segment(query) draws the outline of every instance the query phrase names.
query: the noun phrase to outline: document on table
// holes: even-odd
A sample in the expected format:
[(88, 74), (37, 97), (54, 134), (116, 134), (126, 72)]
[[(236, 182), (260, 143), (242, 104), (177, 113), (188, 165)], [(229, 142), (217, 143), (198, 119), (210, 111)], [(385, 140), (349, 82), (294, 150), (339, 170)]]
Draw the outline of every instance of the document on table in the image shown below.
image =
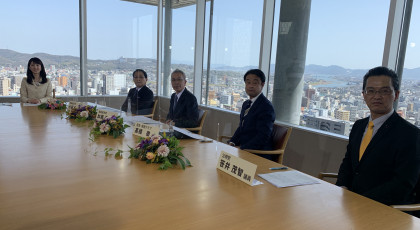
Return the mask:
[(320, 183), (317, 180), (303, 173), (299, 172), (295, 170), (292, 170), (288, 171), (276, 172), (264, 174), (259, 174), (260, 177), (266, 180), (275, 186), (279, 188), (283, 187), (287, 187), (304, 185), (315, 184)]
[(27, 103), (23, 103), (23, 106), (37, 106), (41, 104), (35, 104)]

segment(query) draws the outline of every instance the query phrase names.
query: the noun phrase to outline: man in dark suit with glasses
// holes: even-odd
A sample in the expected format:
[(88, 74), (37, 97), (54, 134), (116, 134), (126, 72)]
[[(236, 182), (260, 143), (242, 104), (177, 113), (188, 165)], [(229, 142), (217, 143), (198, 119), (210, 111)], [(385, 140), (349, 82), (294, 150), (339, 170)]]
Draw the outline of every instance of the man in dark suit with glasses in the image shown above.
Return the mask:
[(393, 109), (393, 103), (399, 98), (399, 79), (395, 72), (385, 67), (377, 67), (368, 71), (363, 80), (363, 97), (370, 111), (370, 116), (355, 122), (350, 134), (346, 154), (340, 167), (336, 184), (364, 196), (388, 205), (414, 203), (416, 198), (414, 189), (419, 178), (420, 170), (420, 130), (416, 127), (399, 116)]

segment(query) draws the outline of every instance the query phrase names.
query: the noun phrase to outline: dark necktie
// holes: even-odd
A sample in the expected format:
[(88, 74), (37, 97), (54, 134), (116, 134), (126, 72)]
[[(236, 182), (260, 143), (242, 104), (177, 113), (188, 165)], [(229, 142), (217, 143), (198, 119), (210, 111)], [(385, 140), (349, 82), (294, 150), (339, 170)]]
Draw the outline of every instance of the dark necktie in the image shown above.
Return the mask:
[(175, 111), (176, 106), (178, 102), (178, 98), (176, 94), (174, 98), (173, 110)]
[(243, 104), (242, 108), (244, 111), (244, 112), (249, 109), (252, 103), (252, 101), (250, 100), (246, 100)]
[(252, 102), (251, 100), (247, 100), (243, 103), (242, 108), (243, 113), (241, 113), (242, 117), (241, 115), (241, 120), (246, 116), (250, 107)]

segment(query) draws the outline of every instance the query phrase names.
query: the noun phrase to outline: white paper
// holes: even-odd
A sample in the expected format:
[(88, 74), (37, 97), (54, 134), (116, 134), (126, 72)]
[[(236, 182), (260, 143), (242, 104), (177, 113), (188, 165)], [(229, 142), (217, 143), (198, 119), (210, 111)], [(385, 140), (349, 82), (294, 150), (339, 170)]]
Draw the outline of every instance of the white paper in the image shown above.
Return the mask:
[(23, 102), (23, 106), (37, 106), (41, 104), (39, 104), (25, 103), (24, 104)]
[(258, 180), (254, 179), (252, 183), (252, 186), (260, 185), (264, 183)]
[(319, 183), (319, 181), (305, 174), (295, 170), (292, 170), (288, 171), (276, 172), (264, 174), (259, 174), (260, 177), (266, 180), (275, 186), (279, 188), (283, 187), (287, 187), (304, 185), (315, 184)]
[(173, 126), (174, 130), (179, 132), (190, 137), (194, 139), (201, 140), (207, 140), (207, 138), (203, 136), (196, 134), (187, 130), (183, 128), (179, 128), (175, 126)]

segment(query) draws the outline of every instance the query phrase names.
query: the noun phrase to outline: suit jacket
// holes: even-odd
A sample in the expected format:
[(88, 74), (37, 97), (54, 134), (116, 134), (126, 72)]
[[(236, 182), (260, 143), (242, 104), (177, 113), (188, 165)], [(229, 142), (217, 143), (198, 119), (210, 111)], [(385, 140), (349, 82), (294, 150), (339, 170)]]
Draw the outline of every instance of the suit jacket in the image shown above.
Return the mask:
[(167, 117), (168, 120), (172, 120), (175, 122), (175, 126), (182, 128), (189, 128), (198, 126), (198, 117), (199, 117), (197, 100), (195, 96), (185, 88), (185, 89), (178, 100), (177, 104), (174, 110), (174, 103), (176, 99), (176, 93), (173, 93), (171, 97), (170, 106), (169, 111)]
[(128, 102), (129, 97), (131, 100), (131, 111), (133, 114), (140, 115), (146, 115), (151, 113), (154, 104), (153, 99), (154, 99), (153, 95), (153, 92), (146, 86), (144, 86), (137, 92), (136, 88), (134, 88), (130, 89), (126, 99), (122, 106), (122, 110), (126, 112), (127, 112)]
[(419, 178), (420, 168), (420, 130), (416, 127), (403, 119), (395, 111), (384, 123), (371, 140), (359, 163), (359, 150), (364, 132), (370, 118), (361, 119), (355, 122), (351, 131), (347, 147), (347, 151), (339, 170), (338, 179), (336, 184), (339, 186), (345, 186), (352, 191), (387, 205), (412, 203), (414, 199), (414, 188)]
[(252, 105), (249, 110), (247, 115), (245, 116), (245, 112), (243, 106), (240, 115), (240, 121), (239, 126), (232, 137), (230, 141), (234, 143), (242, 149), (270, 150), (273, 149), (271, 141), (271, 135), (275, 118), (275, 114), (274, 109), (271, 103), (262, 93)]

